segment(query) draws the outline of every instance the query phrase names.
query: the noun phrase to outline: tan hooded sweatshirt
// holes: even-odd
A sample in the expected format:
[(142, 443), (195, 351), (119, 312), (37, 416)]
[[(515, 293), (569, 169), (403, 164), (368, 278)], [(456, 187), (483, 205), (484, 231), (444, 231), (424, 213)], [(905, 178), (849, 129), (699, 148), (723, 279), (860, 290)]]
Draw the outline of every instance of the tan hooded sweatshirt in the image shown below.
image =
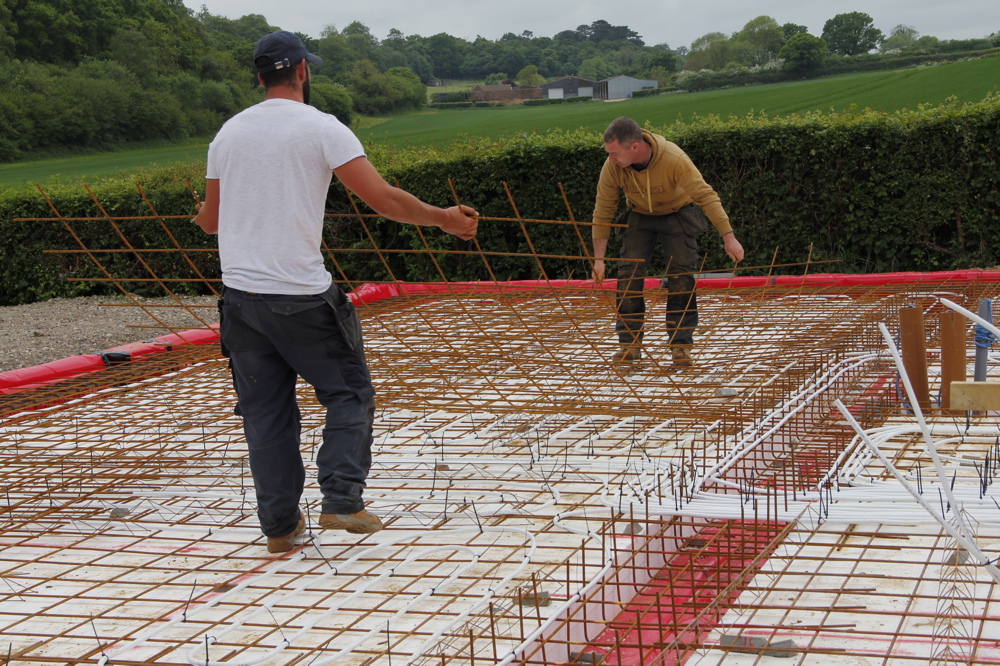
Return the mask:
[(651, 158), (646, 168), (640, 171), (630, 167), (620, 167), (607, 160), (602, 169), (598, 184), (592, 231), (594, 238), (605, 239), (610, 236), (610, 226), (619, 205), (619, 189), (625, 192), (627, 207), (644, 215), (669, 215), (692, 203), (699, 205), (721, 236), (732, 231), (729, 219), (716, 192), (706, 182), (691, 160), (681, 148), (659, 135), (642, 130), (644, 139), (652, 148)]

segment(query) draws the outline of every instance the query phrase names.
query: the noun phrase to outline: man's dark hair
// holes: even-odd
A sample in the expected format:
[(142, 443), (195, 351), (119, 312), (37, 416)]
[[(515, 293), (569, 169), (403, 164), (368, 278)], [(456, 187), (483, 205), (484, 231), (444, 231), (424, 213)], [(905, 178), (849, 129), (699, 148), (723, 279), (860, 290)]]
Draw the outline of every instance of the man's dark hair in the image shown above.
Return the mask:
[(603, 138), (604, 143), (610, 143), (616, 141), (623, 146), (629, 145), (643, 141), (643, 137), (640, 126), (632, 119), (628, 117), (619, 117), (610, 124), (604, 133)]
[[(270, 88), (276, 86), (287, 86), (294, 85), (296, 67), (301, 60), (290, 66), (259, 74), (265, 88)], [(255, 66), (260, 67), (270, 63), (269, 57), (261, 56), (254, 61)]]

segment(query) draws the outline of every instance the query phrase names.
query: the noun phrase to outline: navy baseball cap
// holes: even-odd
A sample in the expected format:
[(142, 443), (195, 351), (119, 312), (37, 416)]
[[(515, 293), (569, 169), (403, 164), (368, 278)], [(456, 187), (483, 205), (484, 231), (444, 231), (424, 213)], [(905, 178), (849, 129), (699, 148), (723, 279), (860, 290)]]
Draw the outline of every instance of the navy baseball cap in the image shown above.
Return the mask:
[[(297, 65), (303, 59), (321, 66), (324, 60), (315, 55), (308, 53), (300, 38), (293, 33), (286, 31), (275, 31), (267, 34), (258, 41), (254, 52), (253, 57), (257, 72), (261, 74)], [(262, 57), (266, 58), (267, 62), (261, 65), (256, 65), (257, 61)]]

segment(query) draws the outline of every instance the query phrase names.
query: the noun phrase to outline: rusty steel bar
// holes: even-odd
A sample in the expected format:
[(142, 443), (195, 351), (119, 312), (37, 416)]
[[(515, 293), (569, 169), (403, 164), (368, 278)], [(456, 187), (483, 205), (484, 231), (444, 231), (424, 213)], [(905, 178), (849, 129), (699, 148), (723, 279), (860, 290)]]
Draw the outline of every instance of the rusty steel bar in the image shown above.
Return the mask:
[[(831, 404), (839, 398), (864, 427), (886, 432), (879, 447), (895, 467), (930, 493), (927, 457), (902, 400), (877, 327), (910, 303), (931, 303), (943, 285), (844, 286), (809, 284), (699, 289), (698, 365), (686, 371), (673, 370), (659, 318), (665, 306), (662, 289), (647, 289), (647, 357), (627, 373), (607, 363), (616, 346), (613, 299), (590, 283), (553, 287), (534, 245), (536, 224), (578, 224), (567, 203), (568, 222), (530, 220), (508, 194), (514, 217), (494, 220), (519, 224), (528, 251), (521, 254), (475, 241), (459, 250), (438, 250), (420, 229), (421, 246), (404, 254), (426, 256), (441, 279), (440, 294), (409, 294), (358, 305), (377, 398), (372, 472), (365, 498), (387, 528), (364, 538), (318, 530), (319, 493), (311, 481), (303, 501), (309, 529), (292, 554), (267, 557), (256, 525), (253, 484), (228, 370), (216, 344), (166, 352), (0, 399), (0, 633), (14, 663), (189, 663), (193, 660), (251, 661), (273, 652), (277, 661), (308, 663), (340, 658), (373, 664), (578, 663), (664, 664), (738, 657), (750, 663), (781, 655), (803, 665), (834, 657), (864, 663), (926, 663), (950, 650), (977, 666), (1000, 660), (992, 629), (1000, 600), (934, 524), (831, 523), (827, 511), (852, 490), (886, 486), (893, 475), (868, 455)], [(186, 310), (214, 323), (176, 284), (209, 293), (216, 279), (191, 264), (191, 252), (167, 235), (166, 247), (89, 248), (54, 207), (48, 223), (63, 224), (103, 280), (121, 289), (136, 280), (174, 297), (165, 306), (127, 302), (118, 306)], [(958, 484), (979, 478), (988, 494), (1000, 451), (985, 433), (996, 419), (970, 414), (967, 432), (940, 445), (939, 454), (953, 461)], [(371, 280), (347, 272), (339, 259), (347, 251), (376, 253), (393, 282), (391, 251), (377, 246), (365, 215), (357, 207), (352, 218), (371, 247), (351, 250), (323, 245), (336, 279), (349, 290)], [(164, 278), (146, 261), (141, 279), (116, 273), (107, 257), (173, 254), (190, 269), (190, 278)], [(301, 384), (303, 458), (311, 475), (326, 415), (308, 386)], [(468, 292), (450, 284), (443, 256), (475, 256), (498, 289)], [(501, 289), (492, 260), (502, 255), (532, 261), (542, 275), (539, 288)], [(922, 334), (929, 363), (944, 363), (948, 334), (945, 325)], [(946, 289), (967, 302), (996, 296), (997, 284), (973, 281)], [(575, 227), (563, 257), (590, 258), (585, 236)], [(154, 216), (99, 221), (162, 225), (171, 217)], [(949, 415), (931, 414), (933, 428), (957, 427)], [(710, 502), (733, 501), (725, 516), (710, 512)], [(963, 586), (939, 613), (942, 590)], [(769, 275), (779, 268), (776, 251), (771, 265), (746, 270)], [(983, 540), (1000, 538), (995, 525), (981, 524)], [(782, 521), (792, 507), (818, 496), (798, 515)], [(948, 380), (931, 375), (929, 391)], [(807, 257), (802, 274), (819, 264)]]

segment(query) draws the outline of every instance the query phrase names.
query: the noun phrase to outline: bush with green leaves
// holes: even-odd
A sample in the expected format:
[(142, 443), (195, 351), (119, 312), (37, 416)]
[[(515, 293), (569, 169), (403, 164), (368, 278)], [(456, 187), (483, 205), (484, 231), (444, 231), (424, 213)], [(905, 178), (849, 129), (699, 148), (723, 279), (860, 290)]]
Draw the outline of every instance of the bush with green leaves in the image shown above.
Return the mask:
[(639, 90), (632, 93), (632, 99), (654, 96), (669, 93), (674, 93), (679, 91), (680, 89), (674, 86), (665, 86), (656, 88)]
[(394, 67), (382, 73), (374, 62), (363, 60), (355, 63), (349, 71), (339, 78), (350, 92), (354, 103), (354, 109), (359, 113), (373, 115), (390, 113), (406, 109), (418, 108), (426, 104), (426, 88), (410, 70), (404, 67)]
[(783, 70), (779, 61), (773, 61), (761, 66), (748, 67), (742, 66), (735, 66), (717, 70), (704, 69), (696, 71), (686, 70), (679, 73), (675, 79), (676, 87), (690, 92), (694, 92), (729, 87), (781, 82), (789, 79), (790, 75)]
[(807, 33), (799, 33), (790, 37), (781, 48), (778, 55), (783, 61), (783, 69), (791, 73), (805, 75), (814, 71), (821, 66), (826, 56), (827, 47), (823, 39)]
[(87, 59), (76, 67), (13, 60), (0, 64), (0, 122), (14, 131), (0, 138), (0, 161), (13, 161), (38, 151), (55, 150), (103, 149), (130, 141), (157, 139), (180, 139), (215, 131), (227, 117), (259, 100), (257, 94), (230, 81), (201, 80), (190, 74), (182, 72), (170, 77), (159, 77), (146, 88), (135, 75), (120, 63), (110, 60)]
[(355, 116), (353, 108), (354, 104), (351, 94), (343, 85), (334, 82), (327, 77), (317, 76), (311, 81), (311, 104), (321, 111), (333, 115), (345, 125), (349, 126), (353, 123)]
[[(747, 252), (742, 271), (763, 273), (777, 254), (778, 272), (801, 273), (806, 261), (833, 261), (820, 269), (829, 272), (926, 271), (994, 267), (1000, 259), (1000, 94), (977, 103), (944, 105), (888, 114), (864, 110), (841, 114), (820, 113), (772, 119), (761, 114), (723, 119), (711, 116), (652, 129), (682, 147), (718, 193)], [(591, 241), (588, 226), (519, 222), (517, 218), (588, 222), (592, 214), (598, 176), (606, 155), (598, 133), (582, 130), (541, 134), (521, 133), (498, 140), (467, 138), (439, 150), (368, 146), (369, 157), (386, 178), (434, 205), (447, 206), (459, 201), (494, 219), (481, 221), (477, 241), (487, 255), (488, 267), (474, 245), (439, 232), (383, 220), (369, 224), (378, 248), (393, 250), (461, 250), (463, 254), (375, 253), (340, 184), (332, 183), (327, 210), (347, 216), (330, 218), (324, 241), (337, 252), (329, 270), (339, 279), (342, 271), (352, 283), (392, 279), (422, 281), (471, 280), (584, 277), (590, 273), (580, 238)], [(65, 279), (100, 275), (86, 255), (43, 254), (46, 249), (79, 247), (59, 222), (11, 222), (18, 217), (53, 217), (39, 192), (24, 187), (0, 192), (0, 296), (4, 305), (83, 293), (95, 287)], [(94, 194), (112, 216), (146, 216), (150, 211), (132, 182), (138, 180), (162, 215), (193, 215), (193, 199), (184, 179), (203, 192), (203, 163), (152, 171), (94, 185)], [(159, 275), (194, 280), (191, 262), (206, 276), (219, 277), (213, 239), (183, 219), (167, 225), (186, 252), (140, 254)], [(63, 216), (98, 217), (102, 215), (81, 185), (55, 187), (47, 193)], [(171, 248), (174, 242), (157, 220), (121, 223), (121, 232), (134, 247)], [(73, 223), (87, 248), (122, 248), (123, 240), (106, 221)], [(148, 272), (135, 253), (100, 255), (119, 277), (149, 278)], [(706, 269), (733, 268), (713, 230), (700, 239)], [(609, 252), (614, 257), (621, 236), (612, 236)], [(135, 282), (135, 292), (150, 284)]]

